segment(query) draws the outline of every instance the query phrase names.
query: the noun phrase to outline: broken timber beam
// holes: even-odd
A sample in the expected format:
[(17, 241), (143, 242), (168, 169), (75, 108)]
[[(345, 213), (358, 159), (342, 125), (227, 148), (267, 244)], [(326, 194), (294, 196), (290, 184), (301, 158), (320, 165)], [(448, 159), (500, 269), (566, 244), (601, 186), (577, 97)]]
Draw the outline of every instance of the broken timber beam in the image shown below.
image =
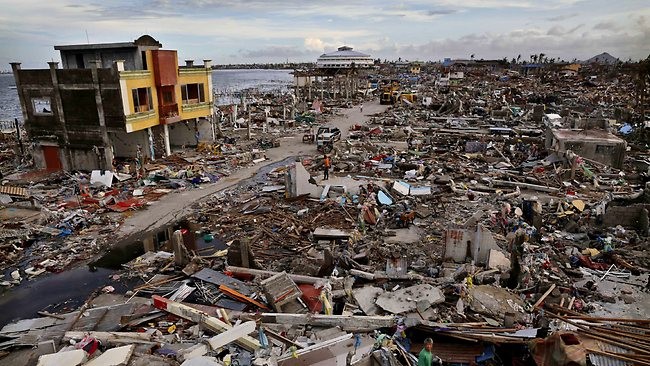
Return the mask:
[[(159, 309), (171, 313), (180, 317), (197, 323), (216, 333), (221, 333), (232, 329), (233, 327), (217, 318), (211, 316), (206, 313), (188, 306), (165, 298), (157, 295), (152, 296), (154, 306)], [(250, 350), (258, 350), (261, 346), (259, 341), (249, 336), (241, 336), (236, 342), (242, 346)]]
[(256, 325), (254, 321), (249, 321), (233, 327), (233, 328), (217, 335), (206, 340), (204, 344), (200, 344), (181, 350), (178, 354), (181, 362), (193, 358), (204, 355), (212, 350), (216, 350), (230, 343), (255, 331)]
[[(268, 271), (232, 266), (226, 266), (226, 271), (229, 272), (241, 274), (245, 274), (257, 276), (261, 276), (266, 278), (276, 275), (281, 272)], [(319, 282), (324, 282), (329, 279), (324, 278), (314, 277), (301, 275), (289, 274), (288, 275), (293, 281), (297, 283), (310, 284), (315, 284)]]
[(527, 183), (515, 182), (500, 180), (492, 180), (491, 183), (497, 186), (503, 186), (518, 187), (521, 189), (528, 189), (543, 192), (551, 193), (555, 193), (559, 192), (559, 188), (549, 187), (538, 185), (531, 184)]
[(392, 316), (359, 316), (337, 315), (301, 314), (275, 313), (262, 313), (261, 315), (264, 322), (268, 323), (272, 323), (296, 325), (308, 325), (326, 327), (340, 327), (345, 331), (369, 331), (384, 328), (393, 327), (396, 319)]
[(535, 308), (539, 307), (550, 293), (556, 288), (556, 284), (552, 284), (548, 290), (539, 298), (533, 306)]
[(63, 338), (64, 340), (77, 339), (82, 339), (87, 335), (104, 343), (114, 344), (125, 343), (129, 344), (134, 343), (141, 343), (146, 344), (153, 343), (153, 334), (134, 332), (114, 332), (92, 331), (66, 331)]

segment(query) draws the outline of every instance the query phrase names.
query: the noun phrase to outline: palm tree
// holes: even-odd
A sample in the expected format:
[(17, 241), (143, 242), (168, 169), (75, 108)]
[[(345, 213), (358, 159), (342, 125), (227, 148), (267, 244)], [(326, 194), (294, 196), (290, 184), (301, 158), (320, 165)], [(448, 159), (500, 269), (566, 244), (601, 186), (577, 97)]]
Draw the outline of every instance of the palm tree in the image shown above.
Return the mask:
[(517, 57), (516, 61), (517, 61), (518, 64), (521, 58), (521, 54), (520, 53)]
[(538, 59), (540, 63), (544, 63), (543, 62), (545, 55), (544, 53), (540, 53)]
[(533, 63), (537, 63), (538, 57), (536, 54), (531, 56), (532, 58)]
[(471, 60), (473, 61), (475, 57), (475, 54), (471, 54), (470, 57)]

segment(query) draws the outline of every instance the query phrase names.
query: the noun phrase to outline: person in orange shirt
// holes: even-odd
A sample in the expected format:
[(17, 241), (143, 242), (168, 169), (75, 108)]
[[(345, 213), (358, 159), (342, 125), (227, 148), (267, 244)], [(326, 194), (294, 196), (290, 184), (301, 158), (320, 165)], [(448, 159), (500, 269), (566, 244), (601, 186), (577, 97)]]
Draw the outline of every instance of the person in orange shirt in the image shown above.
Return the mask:
[(324, 176), (323, 180), (328, 180), (329, 176), (329, 170), (331, 166), (331, 159), (328, 155), (324, 155), (323, 168), (324, 172)]

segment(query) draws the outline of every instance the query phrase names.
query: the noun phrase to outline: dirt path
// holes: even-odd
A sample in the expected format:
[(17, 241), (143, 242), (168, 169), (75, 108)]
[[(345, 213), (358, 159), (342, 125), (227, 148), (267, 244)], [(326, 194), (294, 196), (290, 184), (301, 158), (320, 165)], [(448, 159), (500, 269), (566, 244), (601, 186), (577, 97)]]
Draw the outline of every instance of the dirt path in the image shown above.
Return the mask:
[[(307, 155), (313, 155), (317, 153), (315, 144), (308, 144), (302, 143), (302, 135), (296, 135), (282, 139), (280, 147), (267, 150), (267, 161), (254, 166), (243, 168), (213, 184), (201, 185), (200, 188), (174, 192), (168, 194), (144, 210), (138, 211), (124, 221), (117, 231), (112, 244), (134, 241), (141, 239), (146, 235), (183, 218), (192, 212), (191, 206), (196, 202), (234, 185), (252, 176), (262, 167), (285, 159), (292, 156)], [(347, 137), (349, 127), (355, 124), (364, 122), (369, 119), (368, 115), (384, 111), (386, 106), (380, 105), (378, 101), (364, 103), (363, 114), (358, 106), (342, 110), (343, 114), (333, 118), (326, 124), (341, 128), (343, 140)]]

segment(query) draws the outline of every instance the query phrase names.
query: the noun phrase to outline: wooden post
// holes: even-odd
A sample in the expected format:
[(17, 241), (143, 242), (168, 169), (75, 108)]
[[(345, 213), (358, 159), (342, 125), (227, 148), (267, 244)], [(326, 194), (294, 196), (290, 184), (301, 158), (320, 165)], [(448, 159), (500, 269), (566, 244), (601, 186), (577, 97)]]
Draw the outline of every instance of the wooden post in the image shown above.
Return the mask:
[(175, 230), (172, 236), (172, 243), (174, 255), (174, 260), (176, 265), (183, 266), (187, 265), (189, 263), (189, 259), (187, 254), (187, 250), (184, 245), (183, 240), (182, 234), (180, 230)]
[(241, 262), (243, 267), (250, 268), (249, 255), (250, 246), (248, 238), (245, 238), (240, 241), (240, 248)]
[(147, 252), (151, 251), (155, 251), (155, 247), (154, 243), (153, 236), (149, 236), (143, 240), (144, 251)]

